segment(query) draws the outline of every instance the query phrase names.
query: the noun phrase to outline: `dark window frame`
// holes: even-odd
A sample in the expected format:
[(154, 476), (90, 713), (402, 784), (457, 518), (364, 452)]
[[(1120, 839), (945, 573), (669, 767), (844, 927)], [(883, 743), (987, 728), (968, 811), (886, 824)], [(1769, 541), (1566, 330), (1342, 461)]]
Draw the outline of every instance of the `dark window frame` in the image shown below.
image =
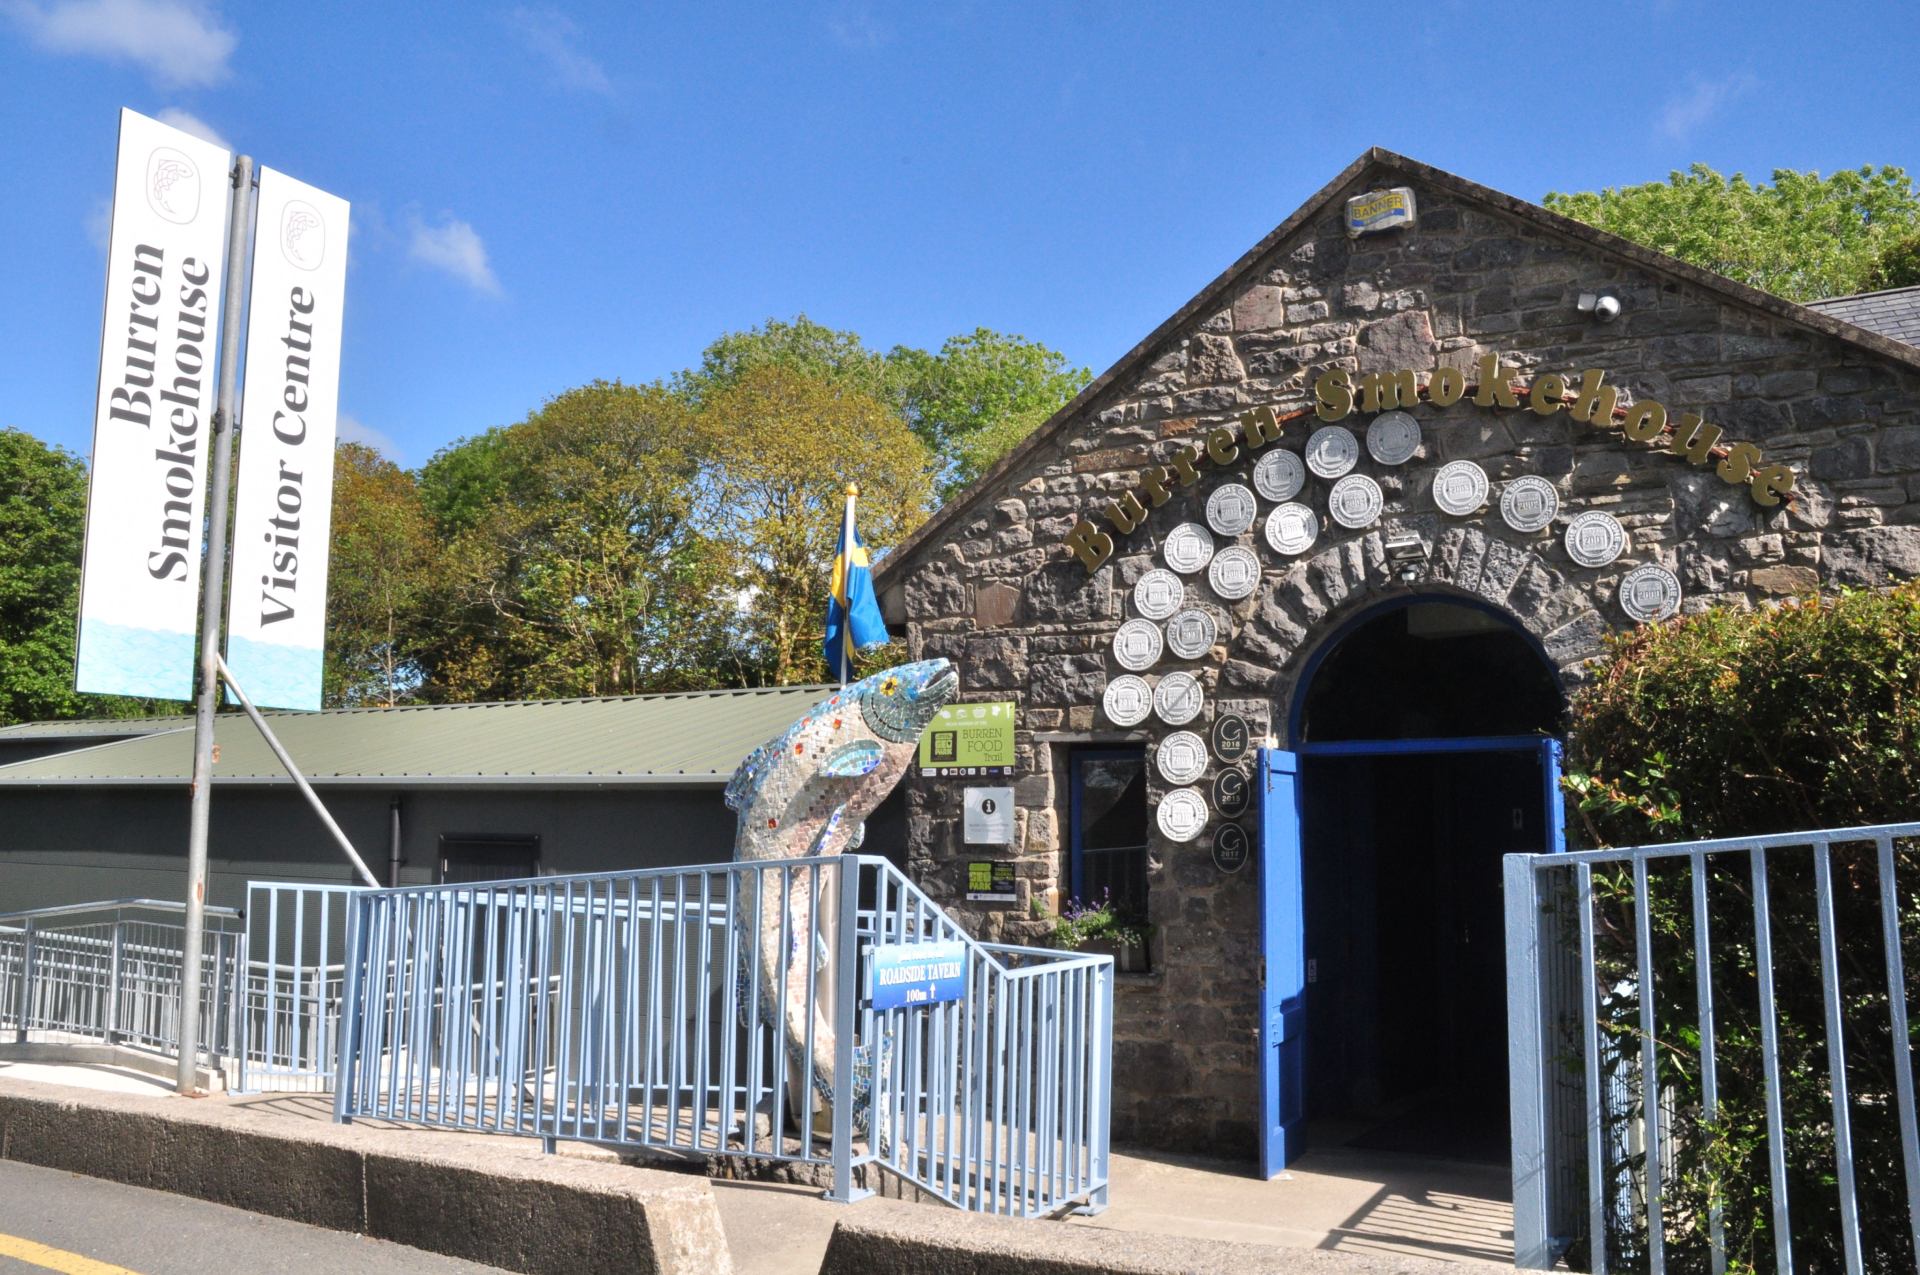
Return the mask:
[[(1144, 778), (1148, 752), (1144, 745), (1128, 747), (1100, 747), (1078, 748), (1069, 751), (1070, 785), (1069, 822), (1070, 842), (1071, 897), (1083, 904), (1091, 903), (1086, 874), (1086, 850), (1083, 837), (1084, 785), (1082, 763), (1089, 761), (1138, 760)], [(1095, 855), (1137, 855), (1142, 896), (1136, 901), (1142, 914), (1148, 910), (1147, 855), (1151, 813), (1142, 824), (1142, 840), (1138, 847), (1121, 847), (1093, 851)]]

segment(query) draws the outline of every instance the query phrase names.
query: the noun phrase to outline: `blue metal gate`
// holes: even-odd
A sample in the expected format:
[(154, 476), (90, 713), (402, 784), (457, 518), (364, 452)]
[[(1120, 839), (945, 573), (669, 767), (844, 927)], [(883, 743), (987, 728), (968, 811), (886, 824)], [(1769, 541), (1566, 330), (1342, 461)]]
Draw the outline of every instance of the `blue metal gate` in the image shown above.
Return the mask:
[[(885, 1169), (961, 1209), (1028, 1217), (1105, 1208), (1111, 1087), (1112, 958), (978, 943), (884, 858), (845, 856), (356, 892), (351, 901), (336, 1088), (336, 1119), (366, 1118), (831, 1166), (833, 1199), (850, 1200), (871, 1192), (873, 1169)], [(923, 943), (957, 954), (960, 969), (949, 990), (891, 1008), (875, 1008), (871, 972), (878, 951)]]

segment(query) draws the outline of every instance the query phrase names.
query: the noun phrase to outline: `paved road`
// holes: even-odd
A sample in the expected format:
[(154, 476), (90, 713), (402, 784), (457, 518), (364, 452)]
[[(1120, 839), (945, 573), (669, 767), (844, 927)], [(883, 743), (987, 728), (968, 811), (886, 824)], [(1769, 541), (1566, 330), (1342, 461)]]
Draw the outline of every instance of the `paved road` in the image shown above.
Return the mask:
[(46, 1275), (48, 1269), (70, 1275), (200, 1275), (204, 1272), (230, 1272), (241, 1275), (484, 1275), (496, 1268), (201, 1201), (8, 1161), (0, 1161), (0, 1275)]

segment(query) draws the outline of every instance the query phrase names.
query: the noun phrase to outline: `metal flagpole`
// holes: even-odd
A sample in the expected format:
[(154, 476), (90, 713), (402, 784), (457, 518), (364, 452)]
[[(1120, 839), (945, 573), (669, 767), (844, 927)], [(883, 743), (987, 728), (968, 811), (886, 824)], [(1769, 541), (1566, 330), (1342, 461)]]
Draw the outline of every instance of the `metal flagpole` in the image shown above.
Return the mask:
[(181, 1095), (196, 1092), (209, 820), (220, 639), (225, 598), (226, 548), (232, 443), (246, 269), (246, 247), (253, 180), (253, 160), (243, 154), (237, 157), (233, 168), (225, 295), (221, 320), (218, 391), (210, 463), (208, 523), (201, 618), (187, 886), (176, 1087)]

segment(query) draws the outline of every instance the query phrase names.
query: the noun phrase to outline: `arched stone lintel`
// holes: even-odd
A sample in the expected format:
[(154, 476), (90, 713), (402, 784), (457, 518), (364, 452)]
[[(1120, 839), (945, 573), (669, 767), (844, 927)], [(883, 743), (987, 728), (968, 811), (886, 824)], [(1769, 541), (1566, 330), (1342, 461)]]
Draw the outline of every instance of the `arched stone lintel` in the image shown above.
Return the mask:
[(1539, 642), (1565, 691), (1587, 680), (1585, 662), (1602, 653), (1607, 624), (1581, 588), (1540, 557), (1534, 544), (1507, 540), (1471, 526), (1445, 528), (1435, 539), (1432, 555), (1414, 581), (1401, 580), (1387, 559), (1378, 530), (1335, 544), (1279, 570), (1269, 570), (1245, 620), (1230, 644), (1220, 678), (1221, 694), (1260, 695), (1271, 699), (1274, 723), (1287, 721), (1301, 672), (1352, 616), (1394, 599), (1468, 600), (1498, 609)]

